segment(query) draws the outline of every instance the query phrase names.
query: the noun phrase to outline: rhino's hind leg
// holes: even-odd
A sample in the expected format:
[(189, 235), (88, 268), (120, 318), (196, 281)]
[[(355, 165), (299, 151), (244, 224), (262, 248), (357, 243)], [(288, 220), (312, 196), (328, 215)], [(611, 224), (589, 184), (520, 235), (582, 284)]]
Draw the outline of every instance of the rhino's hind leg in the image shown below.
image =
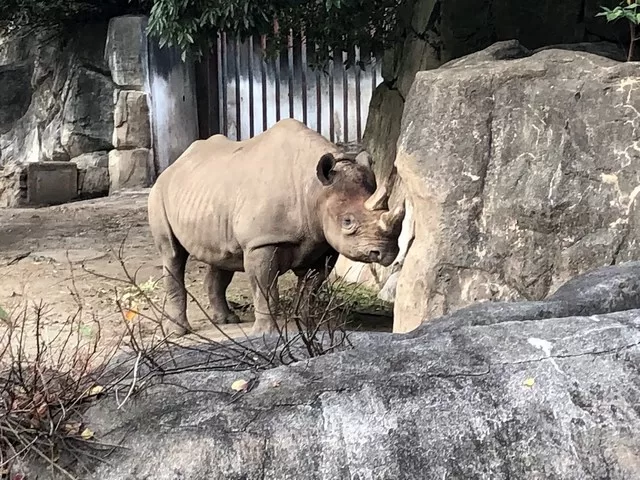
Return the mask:
[(166, 309), (166, 313), (169, 318), (176, 326), (171, 329), (179, 336), (189, 333), (192, 329), (187, 319), (186, 310), (187, 305), (186, 300), (187, 295), (184, 280), (186, 263), (188, 258), (188, 253), (180, 246), (176, 247), (172, 255), (163, 255), (164, 285), (167, 296)]
[(253, 334), (270, 333), (277, 331), (277, 326), (276, 321), (279, 308), (278, 275), (279, 265), (276, 248), (273, 247), (269, 248), (262, 248), (249, 252), (245, 253), (244, 263), (245, 271), (249, 278), (251, 284), (255, 314), (255, 321), (252, 331)]
[(236, 323), (240, 323), (240, 319), (230, 308), (226, 299), (226, 291), (234, 276), (234, 272), (230, 271), (221, 270), (209, 265), (205, 277), (205, 284), (209, 299), (211, 308), (213, 312), (211, 319), (213, 323), (217, 324)]

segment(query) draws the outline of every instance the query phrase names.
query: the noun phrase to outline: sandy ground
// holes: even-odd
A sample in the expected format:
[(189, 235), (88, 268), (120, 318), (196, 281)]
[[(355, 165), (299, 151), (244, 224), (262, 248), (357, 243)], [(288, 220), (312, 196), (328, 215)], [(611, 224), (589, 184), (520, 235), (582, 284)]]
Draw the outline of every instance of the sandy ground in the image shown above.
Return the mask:
[[(44, 317), (48, 328), (53, 332), (81, 307), (88, 334), (95, 328), (89, 320), (93, 317), (99, 319), (102, 337), (117, 337), (124, 328), (122, 313), (115, 303), (116, 289), (121, 293), (127, 286), (125, 272), (115, 253), (122, 247), (122, 258), (129, 272), (136, 275), (137, 283), (160, 279), (162, 273), (161, 262), (153, 244), (148, 227), (146, 209), (147, 191), (121, 193), (110, 197), (36, 209), (0, 209), (0, 308), (13, 315), (26, 307), (31, 310), (41, 303), (45, 306)], [(200, 333), (216, 339), (222, 336), (208, 320), (198, 304), (208, 310), (208, 304), (202, 282), (204, 275), (203, 264), (190, 260), (187, 267), (187, 286), (197, 301), (189, 301), (188, 313), (191, 324)], [(240, 272), (234, 278), (228, 292), (229, 300), (245, 306), (250, 304), (247, 278)], [(224, 326), (225, 332), (232, 336), (244, 336), (244, 331), (249, 332), (253, 318), (250, 311), (242, 308), (238, 313), (243, 320), (242, 324)], [(296, 278), (289, 274), (280, 279), (281, 289), (292, 288)], [(162, 302), (163, 289), (160, 281), (151, 294)]]

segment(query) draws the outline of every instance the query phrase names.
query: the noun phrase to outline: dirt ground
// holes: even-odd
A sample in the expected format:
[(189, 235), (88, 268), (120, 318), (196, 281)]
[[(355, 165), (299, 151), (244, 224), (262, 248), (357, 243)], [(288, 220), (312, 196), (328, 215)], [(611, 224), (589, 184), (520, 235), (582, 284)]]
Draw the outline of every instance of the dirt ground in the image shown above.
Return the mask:
[[(10, 314), (21, 310), (25, 305), (31, 309), (42, 302), (45, 306), (46, 324), (53, 332), (82, 306), (82, 318), (89, 319), (93, 316), (100, 320), (101, 337), (117, 336), (124, 328), (122, 313), (115, 303), (115, 288), (121, 292), (128, 285), (117, 279), (125, 280), (126, 276), (121, 264), (114, 254), (122, 246), (123, 260), (128, 271), (136, 276), (137, 283), (160, 279), (162, 272), (161, 261), (154, 247), (148, 226), (146, 208), (147, 190), (123, 193), (105, 198), (76, 202), (58, 206), (33, 209), (0, 209), (0, 308)], [(191, 324), (199, 333), (214, 338), (222, 336), (210, 322), (197, 303), (208, 310), (208, 302), (203, 288), (204, 268), (199, 262), (189, 261), (187, 268), (187, 286), (197, 301), (189, 301), (188, 314)], [(246, 275), (239, 273), (234, 278), (228, 292), (229, 300), (241, 305), (251, 305)], [(250, 311), (237, 311), (244, 323), (224, 327), (225, 332), (232, 336), (244, 336), (244, 332), (249, 332), (253, 318)], [(295, 278), (289, 273), (280, 279), (281, 290), (295, 286)], [(151, 294), (161, 300), (163, 289), (160, 281)]]

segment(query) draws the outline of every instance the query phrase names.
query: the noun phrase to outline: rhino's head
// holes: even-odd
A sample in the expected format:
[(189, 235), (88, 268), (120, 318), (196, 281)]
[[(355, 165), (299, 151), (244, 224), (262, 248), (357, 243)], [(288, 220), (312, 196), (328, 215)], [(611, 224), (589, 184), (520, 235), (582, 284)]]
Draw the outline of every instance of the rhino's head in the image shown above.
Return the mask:
[(370, 157), (364, 152), (354, 159), (335, 157), (330, 153), (324, 154), (317, 164), (317, 177), (324, 186), (318, 206), (326, 240), (338, 252), (351, 260), (368, 263), (378, 263), (388, 267), (399, 253), (398, 240), (404, 215), (404, 206), (390, 212), (387, 205), (390, 180), (377, 189), (375, 177), (370, 167)]

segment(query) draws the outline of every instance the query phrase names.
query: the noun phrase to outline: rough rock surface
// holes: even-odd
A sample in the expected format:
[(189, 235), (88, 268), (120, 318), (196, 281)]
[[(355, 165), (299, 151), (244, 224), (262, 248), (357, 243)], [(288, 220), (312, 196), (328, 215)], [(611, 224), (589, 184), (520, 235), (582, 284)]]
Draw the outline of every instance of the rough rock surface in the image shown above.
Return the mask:
[(40, 31), (35, 35), (23, 36), (11, 35), (0, 37), (0, 81), (3, 87), (0, 91), (0, 165), (11, 162), (63, 161), (99, 149), (111, 148), (113, 129), (113, 86), (104, 57), (107, 24), (103, 23), (78, 28), (64, 39), (60, 32), (53, 30)]
[(247, 373), (182, 373), (118, 410), (113, 399), (106, 399), (87, 413), (89, 423), (101, 441), (124, 444), (109, 460), (81, 478), (108, 480), (135, 478), (207, 480), (217, 478), (268, 479), (431, 479), (508, 478), (584, 480), (607, 478), (614, 480), (640, 477), (640, 309), (640, 263), (603, 269), (567, 283), (550, 301), (477, 305), (421, 326), (409, 335), (363, 333), (354, 337), (355, 348), (257, 374), (255, 388), (235, 399), (229, 385), (238, 378), (250, 378)]
[(147, 63), (148, 49), (145, 33), (147, 22), (146, 17), (138, 15), (127, 15), (114, 18), (110, 20), (108, 35), (104, 55), (111, 71), (114, 82), (119, 86), (128, 88), (139, 89), (145, 85), (146, 77), (145, 67)]
[(102, 151), (82, 155), (70, 160), (77, 165), (78, 171), (78, 195), (82, 198), (89, 198), (99, 196), (107, 195), (109, 191), (109, 157), (107, 151)]
[[(383, 168), (390, 168), (395, 158), (392, 151), (398, 139), (397, 130), (384, 128), (389, 119), (402, 115), (403, 104), (417, 72), (436, 68), (449, 61), (483, 49), (496, 42), (517, 39), (530, 50), (556, 45), (566, 48), (594, 51), (607, 56), (625, 57), (624, 49), (619, 47), (620, 39), (626, 40), (628, 35), (622, 23), (610, 24), (595, 15), (600, 9), (601, 2), (597, 0), (571, 0), (560, 3), (554, 0), (542, 0), (534, 3), (524, 4), (507, 0), (480, 2), (469, 0), (411, 0), (405, 2), (400, 14), (398, 41), (395, 47), (387, 51), (383, 59), (383, 81), (374, 93), (363, 141), (366, 148), (373, 152), (376, 162), (384, 164)], [(474, 11), (473, 15), (460, 13)]]
[(26, 167), (16, 162), (11, 162), (0, 168), (0, 208), (13, 207), (19, 207), (25, 204), (27, 199)]
[(138, 148), (129, 150), (111, 150), (109, 153), (109, 170), (110, 192), (126, 189), (150, 186), (150, 172), (153, 165), (153, 161), (151, 151), (145, 148)]
[(63, 148), (73, 157), (99, 150), (107, 150), (113, 148), (112, 142), (114, 123), (114, 113), (113, 100), (115, 87), (111, 79), (99, 73), (80, 68), (72, 79), (71, 84), (69, 98), (63, 109), (61, 139)]
[(151, 148), (151, 131), (147, 93), (142, 92), (125, 90), (116, 92), (116, 97), (114, 117), (115, 126), (113, 134), (113, 141), (114, 147), (119, 149), (126, 148)]
[(640, 153), (636, 146), (640, 138), (640, 97), (635, 93), (640, 83), (640, 74), (634, 64), (617, 62), (595, 54), (550, 49), (522, 59), (491, 61), (482, 52), (445, 68), (419, 73), (406, 102), (396, 164), (415, 210), (415, 238), (399, 278), (394, 331), (409, 331), (425, 319), (433, 318), (481, 300), (542, 299), (572, 276), (601, 266), (640, 256), (640, 227), (636, 197), (640, 189)]

